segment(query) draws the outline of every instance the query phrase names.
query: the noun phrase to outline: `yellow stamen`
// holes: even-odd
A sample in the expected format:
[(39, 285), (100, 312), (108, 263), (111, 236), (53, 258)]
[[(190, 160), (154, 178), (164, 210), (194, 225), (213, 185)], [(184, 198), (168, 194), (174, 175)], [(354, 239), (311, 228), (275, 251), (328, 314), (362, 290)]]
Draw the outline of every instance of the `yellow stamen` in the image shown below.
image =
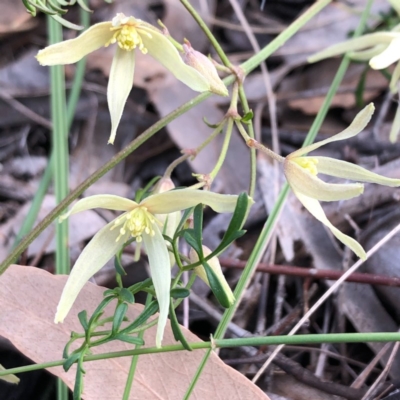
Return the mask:
[(125, 235), (127, 231), (129, 232), (132, 237), (136, 238), (136, 241), (140, 243), (142, 240), (142, 236), (143, 232), (153, 237), (155, 233), (153, 225), (159, 221), (149, 212), (148, 212), (146, 207), (138, 207), (124, 214), (120, 217), (116, 219), (114, 224), (111, 229), (112, 230), (118, 226), (123, 225), (120, 229), (120, 233), (116, 240), (119, 241), (121, 237)]
[(317, 167), (316, 165), (318, 162), (318, 160), (314, 158), (306, 157), (298, 157), (291, 160), (295, 162), (301, 167), (308, 170), (312, 175), (317, 175), (318, 173)]
[(136, 25), (131, 22), (127, 22), (129, 23), (122, 24), (116, 27), (110, 27), (111, 31), (115, 31), (112, 38), (106, 43), (105, 47), (116, 42), (120, 48), (127, 51), (131, 51), (138, 47), (144, 55), (147, 53), (147, 49), (144, 46), (141, 35), (139, 33)]

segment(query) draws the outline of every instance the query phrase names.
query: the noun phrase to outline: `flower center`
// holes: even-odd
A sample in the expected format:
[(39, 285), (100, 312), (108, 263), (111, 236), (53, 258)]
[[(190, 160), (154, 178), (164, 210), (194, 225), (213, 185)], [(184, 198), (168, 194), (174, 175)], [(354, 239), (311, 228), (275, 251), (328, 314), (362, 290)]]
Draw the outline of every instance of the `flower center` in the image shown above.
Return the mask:
[(148, 31), (143, 31), (139, 34), (138, 28), (142, 22), (132, 17), (126, 17), (124, 14), (120, 13), (112, 20), (112, 26), (110, 30), (115, 32), (112, 37), (105, 45), (105, 47), (109, 46), (110, 44), (117, 43), (120, 48), (128, 51), (132, 51), (137, 47), (141, 50), (143, 54), (147, 54), (147, 50), (144, 46), (141, 34), (147, 35), (151, 39), (151, 35)]
[(133, 210), (124, 214), (120, 217), (116, 219), (114, 224), (111, 229), (112, 230), (118, 226), (121, 226), (119, 231), (120, 233), (116, 240), (117, 241), (128, 232), (129, 232), (132, 237), (135, 237), (137, 242), (141, 242), (143, 232), (150, 235), (150, 236), (154, 236), (155, 232), (153, 226), (157, 221), (153, 215), (149, 212), (148, 212), (146, 207), (138, 207)]
[(299, 157), (292, 160), (295, 162), (301, 167), (308, 170), (312, 175), (317, 175), (318, 173), (317, 167), (316, 165), (318, 162), (318, 160), (314, 158), (308, 157)]

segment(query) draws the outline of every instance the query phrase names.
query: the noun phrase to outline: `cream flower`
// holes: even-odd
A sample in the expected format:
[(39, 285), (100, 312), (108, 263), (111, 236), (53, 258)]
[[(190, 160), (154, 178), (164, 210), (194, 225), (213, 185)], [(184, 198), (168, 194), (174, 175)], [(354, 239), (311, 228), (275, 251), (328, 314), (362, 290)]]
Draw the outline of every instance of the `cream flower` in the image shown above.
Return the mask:
[(370, 120), (374, 110), (372, 103), (359, 112), (349, 127), (340, 133), (335, 135), (330, 138), (302, 148), (288, 155), (284, 160), (284, 172), (288, 182), (294, 193), (306, 209), (317, 219), (329, 228), (336, 237), (362, 259), (366, 259), (366, 254), (363, 248), (357, 241), (341, 232), (330, 223), (318, 201), (334, 201), (350, 199), (363, 193), (364, 187), (362, 183), (346, 184), (337, 184), (327, 183), (318, 178), (316, 174), (320, 173), (336, 177), (358, 181), (375, 183), (395, 187), (400, 186), (400, 179), (393, 179), (381, 176), (349, 162), (321, 156), (304, 156), (308, 153), (324, 145), (329, 143), (354, 137), (363, 130)]
[(176, 78), (180, 80), (192, 89), (201, 92), (210, 90), (210, 85), (206, 78), (193, 68), (184, 63), (177, 50), (165, 35), (154, 26), (133, 17), (127, 17), (120, 12), (111, 22), (104, 22), (96, 24), (76, 38), (49, 46), (38, 52), (37, 59), (41, 65), (61, 65), (75, 63), (88, 54), (104, 46), (116, 43), (117, 45), (111, 68), (107, 92), (108, 104), (111, 116), (111, 132), (109, 143), (113, 143), (126, 101), (132, 88), (135, 64), (135, 51), (136, 47), (144, 54), (149, 54), (174, 74)]
[(195, 206), (201, 203), (209, 206), (218, 213), (233, 212), (235, 208), (238, 196), (234, 195), (224, 195), (192, 189), (181, 189), (155, 194), (146, 198), (139, 203), (128, 199), (113, 195), (97, 195), (81, 199), (72, 208), (62, 219), (82, 211), (95, 208), (103, 208), (125, 212), (112, 221), (99, 231), (81, 253), (73, 269), (63, 290), (55, 318), (55, 323), (62, 322), (68, 313), (80, 291), (87, 281), (111, 259), (120, 249), (126, 241), (133, 237), (139, 242), (143, 241), (149, 260), (150, 269), (160, 311), (156, 340), (156, 345), (160, 347), (168, 315), (170, 299), (171, 267), (167, 246), (160, 229), (162, 222), (156, 217), (160, 214), (169, 214)]
[[(369, 61), (370, 67), (377, 70), (386, 68), (390, 65), (400, 60), (400, 25), (398, 25), (390, 31), (386, 32), (379, 32), (368, 34), (331, 46), (324, 50), (308, 58), (308, 62), (312, 63), (327, 58), (349, 52), (350, 59), (361, 61)], [(393, 93), (398, 92), (397, 83), (400, 77), (400, 63), (397, 63), (392, 75), (390, 83), (390, 88)]]

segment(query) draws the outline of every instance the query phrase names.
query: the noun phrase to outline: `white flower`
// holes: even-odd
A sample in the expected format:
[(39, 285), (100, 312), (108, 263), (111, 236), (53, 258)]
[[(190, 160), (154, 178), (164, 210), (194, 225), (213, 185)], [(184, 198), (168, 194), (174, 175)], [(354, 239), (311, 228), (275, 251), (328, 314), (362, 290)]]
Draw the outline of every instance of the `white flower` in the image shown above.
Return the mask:
[(51, 45), (38, 52), (37, 59), (41, 65), (61, 65), (75, 63), (88, 54), (104, 46), (116, 43), (117, 47), (111, 68), (107, 92), (107, 96), (111, 119), (112, 128), (109, 143), (113, 143), (126, 101), (133, 85), (135, 62), (135, 51), (136, 47), (144, 54), (149, 54), (174, 74), (176, 78), (180, 80), (192, 89), (201, 92), (210, 90), (210, 85), (206, 78), (193, 68), (184, 63), (177, 50), (169, 40), (161, 31), (149, 24), (133, 17), (127, 17), (120, 12), (111, 22), (104, 22), (96, 24), (76, 38)]
[(86, 210), (96, 208), (103, 208), (125, 212), (108, 224), (97, 233), (82, 252), (74, 266), (62, 293), (55, 317), (55, 323), (62, 322), (68, 313), (80, 291), (87, 281), (111, 259), (120, 249), (124, 243), (132, 237), (136, 238), (137, 243), (143, 241), (149, 260), (149, 264), (160, 312), (156, 340), (156, 345), (160, 347), (168, 315), (170, 299), (171, 267), (167, 246), (160, 229), (162, 222), (156, 217), (160, 214), (169, 214), (195, 206), (201, 203), (209, 206), (218, 213), (233, 212), (235, 208), (238, 196), (234, 195), (223, 195), (210, 192), (191, 189), (180, 189), (151, 195), (138, 203), (132, 200), (113, 195), (96, 195), (79, 200), (62, 219), (66, 218), (70, 215)]
[(350, 199), (363, 193), (364, 185), (360, 183), (348, 184), (335, 184), (327, 183), (318, 178), (316, 174), (320, 173), (336, 177), (358, 181), (375, 183), (395, 187), (400, 185), (400, 179), (393, 179), (381, 176), (354, 164), (333, 158), (317, 156), (304, 156), (324, 145), (335, 141), (344, 140), (355, 136), (363, 130), (370, 120), (374, 110), (372, 103), (359, 112), (349, 127), (343, 131), (327, 139), (302, 148), (288, 155), (284, 160), (284, 172), (288, 182), (296, 196), (307, 210), (317, 219), (329, 228), (334, 235), (362, 259), (366, 259), (366, 253), (362, 247), (357, 241), (341, 232), (331, 224), (318, 201), (334, 201)]

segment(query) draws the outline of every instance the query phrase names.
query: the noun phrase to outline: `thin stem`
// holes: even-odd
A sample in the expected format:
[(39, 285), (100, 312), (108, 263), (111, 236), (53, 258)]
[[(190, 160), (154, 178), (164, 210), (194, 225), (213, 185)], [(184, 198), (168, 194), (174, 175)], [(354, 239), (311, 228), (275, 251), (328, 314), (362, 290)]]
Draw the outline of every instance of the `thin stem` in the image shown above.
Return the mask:
[[(250, 148), (250, 175), (249, 196), (253, 198), (254, 194), (256, 185), (256, 153), (254, 148)], [(243, 87), (243, 85), (239, 85), (239, 95), (244, 112), (246, 113), (250, 112), (250, 110), (247, 99)], [(249, 136), (253, 139), (255, 138), (253, 123), (251, 119), (248, 123)]]
[[(137, 355), (133, 355), (127, 379), (124, 391), (122, 400), (129, 400), (132, 385), (134, 376), (139, 358), (139, 356)], [(151, 295), (147, 294), (145, 306), (148, 306), (152, 299)], [(138, 337), (142, 339), (143, 339), (144, 335), (144, 330), (139, 333)], [(135, 349), (140, 349), (141, 345), (136, 345)]]
[[(275, 336), (249, 337), (229, 339), (213, 339), (213, 342), (198, 342), (190, 343), (192, 350), (219, 348), (226, 348), (246, 346), (269, 346), (282, 344), (289, 345), (319, 344), (326, 343), (361, 343), (384, 342), (395, 342), (400, 341), (400, 332), (374, 332), (370, 333), (314, 334), (290, 336)], [(167, 345), (161, 348), (153, 347), (122, 351), (89, 355), (84, 358), (84, 362), (139, 355), (183, 351), (187, 351), (180, 343), (175, 345)], [(64, 365), (65, 359), (9, 369), (0, 371), (0, 376), (15, 374)]]
[(249, 136), (246, 131), (241, 122), (240, 121), (236, 121), (236, 125), (240, 133), (249, 147), (253, 149), (256, 149), (263, 152), (273, 159), (279, 162), (284, 162), (285, 158), (276, 153), (272, 150), (257, 141)]
[[(56, 201), (58, 205), (67, 195), (69, 190), (68, 182), (69, 172), (68, 141), (68, 136), (66, 116), (65, 83), (64, 69), (63, 66), (50, 66), (51, 91), (50, 95), (52, 123), (53, 127), (52, 134), (54, 159), (58, 161), (53, 164), (55, 192)], [(68, 274), (70, 267), (68, 236), (68, 224), (56, 224), (56, 274)], [(62, 27), (52, 17), (47, 16), (50, 45), (62, 41)]]
[(221, 60), (226, 67), (230, 67), (231, 63), (220, 45), (206, 24), (197, 12), (191, 5), (188, 0), (180, 0), (180, 1), (200, 27), (206, 35), (216, 51)]
[(266, 59), (279, 48), (286, 43), (287, 40), (296, 32), (325, 7), (333, 0), (318, 0), (302, 15), (290, 25), (280, 34), (257, 54), (248, 60), (240, 66), (244, 73), (246, 75), (257, 67), (258, 67), (261, 62)]
[(224, 142), (220, 152), (220, 155), (216, 164), (212, 171), (209, 174), (209, 175), (212, 181), (216, 176), (220, 170), (225, 160), (227, 153), (232, 133), (234, 120), (231, 118), (229, 118), (227, 123)]

